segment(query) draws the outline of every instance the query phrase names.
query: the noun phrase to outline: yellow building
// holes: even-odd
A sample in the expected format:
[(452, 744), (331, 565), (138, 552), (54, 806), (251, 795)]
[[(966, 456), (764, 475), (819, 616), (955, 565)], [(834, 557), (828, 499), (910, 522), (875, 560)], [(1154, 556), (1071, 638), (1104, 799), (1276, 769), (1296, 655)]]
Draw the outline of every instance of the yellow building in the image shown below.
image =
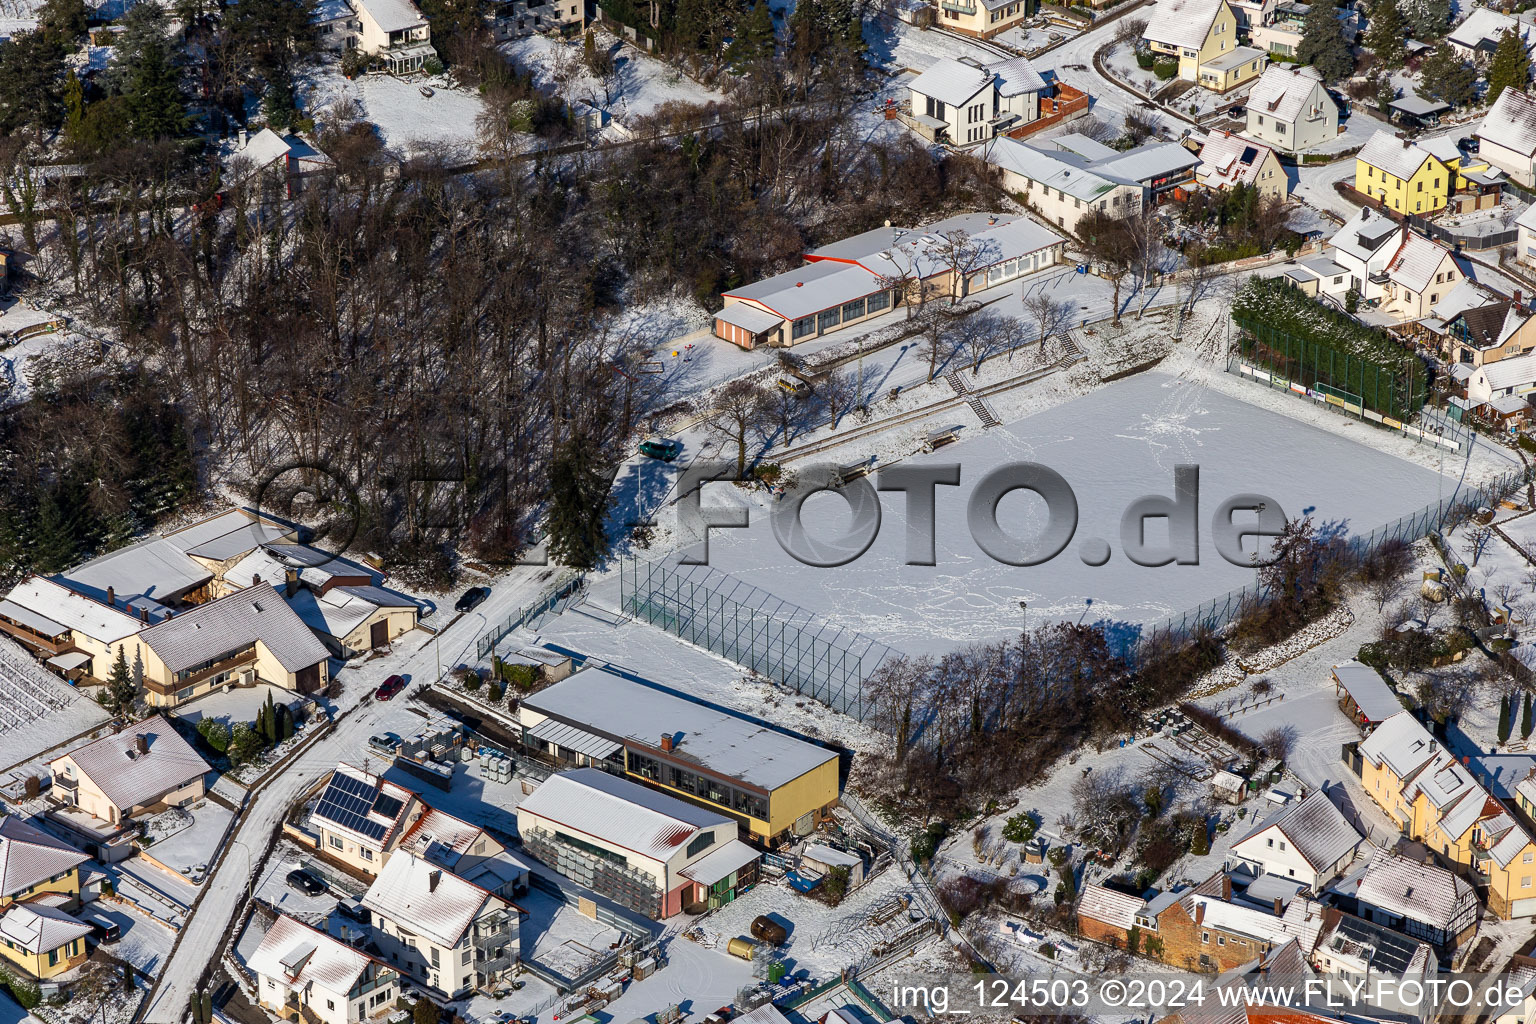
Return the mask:
[(1536, 843), (1508, 809), (1477, 782), (1470, 769), (1431, 735), (1408, 711), (1387, 719), (1360, 743), (1355, 767), (1366, 791), (1406, 835), (1428, 847), (1439, 861), (1473, 879), (1485, 891), (1489, 911), (1503, 919), (1536, 916)]
[(15, 815), (0, 816), (0, 909), (49, 894), (63, 897), (65, 907), (78, 905), (80, 889), (79, 865), (90, 859), (87, 855), (24, 821)]
[(1427, 215), (1444, 208), (1458, 184), (1458, 173), (1428, 150), (1386, 131), (1377, 131), (1356, 156), (1355, 190), (1382, 203), (1387, 209), (1397, 213)]
[(584, 669), (560, 683), (522, 699), (518, 711), (525, 749), (562, 766), (595, 766), (734, 818), (748, 835), (759, 842), (778, 842), (793, 834), (809, 834), (818, 816), (827, 812), (839, 797), (840, 765), (838, 752), (751, 719), (598, 669)]
[(90, 927), (61, 910), (42, 902), (14, 904), (0, 915), (0, 959), (20, 968), (31, 977), (43, 980), (55, 977), (78, 966), (85, 961), (87, 953), (85, 937), (90, 933)]
[(1257, 79), (1268, 62), (1264, 51), (1240, 45), (1238, 34), (1238, 20), (1226, 0), (1159, 0), (1149, 17), (1142, 37), (1156, 56), (1177, 58), (1180, 78), (1216, 92), (1224, 92)]
[(1029, 0), (938, 0), (937, 23), (948, 30), (979, 38), (990, 38), (1020, 23), (1032, 15), (1037, 5)]

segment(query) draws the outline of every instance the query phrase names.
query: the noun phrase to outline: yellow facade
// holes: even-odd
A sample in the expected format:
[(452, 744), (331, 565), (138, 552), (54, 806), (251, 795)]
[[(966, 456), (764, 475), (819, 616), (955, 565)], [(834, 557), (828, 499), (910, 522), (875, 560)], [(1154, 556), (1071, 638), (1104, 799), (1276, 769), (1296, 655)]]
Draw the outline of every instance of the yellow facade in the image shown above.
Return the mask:
[(682, 800), (725, 813), (742, 820), (752, 834), (764, 839), (774, 837), (791, 828), (800, 817), (834, 803), (839, 795), (839, 762), (835, 758), (772, 790), (768, 798), (769, 821), (721, 806), (684, 791), (633, 772), (625, 772), (628, 778), (647, 787), (659, 790)]
[(60, 875), (36, 884), (26, 889), (10, 894), (0, 894), (0, 910), (5, 908), (16, 902), (22, 902), (44, 894), (59, 894), (69, 897), (72, 905), (78, 905), (80, 890), (80, 878), (78, 868), (71, 868)]
[(1190, 81), (1200, 81), (1201, 71), (1205, 64), (1230, 52), (1239, 45), (1235, 15), (1225, 1), (1222, 1), (1209, 26), (1201, 46), (1197, 49), (1179, 46), (1149, 38), (1149, 46), (1153, 53), (1178, 57), (1179, 63), (1179, 78)]
[(69, 971), (85, 961), (87, 952), (85, 939), (76, 938), (54, 950), (35, 953), (14, 946), (7, 940), (0, 940), (0, 957), (22, 969), (28, 976), (42, 980), (47, 980)]
[(1387, 209), (1404, 214), (1428, 214), (1444, 208), (1457, 181), (1457, 173), (1430, 153), (1421, 150), (1422, 160), (1410, 179), (1401, 178), (1356, 156), (1355, 188), (1362, 193), (1383, 203)]

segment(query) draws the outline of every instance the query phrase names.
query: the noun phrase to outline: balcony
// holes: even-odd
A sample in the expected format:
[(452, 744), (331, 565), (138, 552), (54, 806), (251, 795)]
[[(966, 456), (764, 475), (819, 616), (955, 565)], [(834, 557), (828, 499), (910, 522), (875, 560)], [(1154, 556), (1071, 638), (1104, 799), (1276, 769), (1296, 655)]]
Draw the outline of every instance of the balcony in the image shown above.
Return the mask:
[(967, 15), (975, 15), (977, 12), (977, 8), (974, 3), (960, 3), (955, 0), (941, 0), (941, 8), (945, 10)]

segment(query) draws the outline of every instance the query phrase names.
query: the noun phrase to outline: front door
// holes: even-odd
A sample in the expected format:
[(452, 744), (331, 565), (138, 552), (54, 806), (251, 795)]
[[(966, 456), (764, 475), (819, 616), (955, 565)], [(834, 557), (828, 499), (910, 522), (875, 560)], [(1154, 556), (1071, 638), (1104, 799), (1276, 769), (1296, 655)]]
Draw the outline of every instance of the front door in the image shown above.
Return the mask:
[(375, 622), (371, 626), (371, 630), (370, 643), (371, 647), (376, 648), (384, 646), (388, 644), (387, 620)]

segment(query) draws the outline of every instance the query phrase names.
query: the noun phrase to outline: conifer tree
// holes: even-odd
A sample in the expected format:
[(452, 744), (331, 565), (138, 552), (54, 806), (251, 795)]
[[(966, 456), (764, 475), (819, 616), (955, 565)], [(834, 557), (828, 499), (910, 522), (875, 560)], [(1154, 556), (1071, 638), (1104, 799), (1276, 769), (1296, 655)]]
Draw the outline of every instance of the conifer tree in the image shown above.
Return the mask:
[(1344, 37), (1336, 4), (1327, 0), (1318, 0), (1309, 7), (1302, 26), (1302, 38), (1297, 48), (1296, 56), (1301, 62), (1313, 64), (1327, 82), (1335, 82), (1352, 73), (1354, 61)]
[(596, 460), (596, 454), (589, 443), (578, 437), (561, 446), (551, 467), (550, 478), (551, 501), (548, 522), (548, 552), (567, 566), (588, 570), (597, 564), (606, 547), (604, 524), (607, 503), (608, 483)]
[(1498, 740), (1501, 744), (1507, 742), (1511, 733), (1511, 706), (1513, 695), (1501, 696), (1498, 724)]
[(1388, 67), (1400, 67), (1406, 58), (1405, 35), (1403, 20), (1394, 0), (1377, 0), (1370, 11), (1370, 22), (1364, 41), (1366, 46), (1373, 51), (1381, 62)]
[(1521, 737), (1524, 741), (1531, 736), (1533, 729), (1533, 709), (1532, 696), (1530, 692), (1525, 692), (1520, 728)]
[(1524, 91), (1529, 77), (1530, 61), (1521, 34), (1514, 29), (1507, 30), (1500, 39), (1489, 65), (1487, 74), (1488, 88), (1485, 99), (1491, 106), (1506, 87)]
[(760, 62), (771, 61), (775, 51), (775, 33), (768, 0), (758, 0), (738, 27), (736, 35), (727, 53), (727, 58), (733, 71), (740, 74)]
[(1446, 42), (1442, 41), (1424, 62), (1421, 68), (1421, 82), (1420, 91), (1428, 98), (1441, 100), (1455, 107), (1464, 107), (1475, 98), (1476, 71), (1462, 60)]
[(123, 714), (132, 710), (137, 695), (138, 688), (133, 678), (125, 656), (124, 648), (119, 647), (105, 687), (102, 703), (112, 714)]

